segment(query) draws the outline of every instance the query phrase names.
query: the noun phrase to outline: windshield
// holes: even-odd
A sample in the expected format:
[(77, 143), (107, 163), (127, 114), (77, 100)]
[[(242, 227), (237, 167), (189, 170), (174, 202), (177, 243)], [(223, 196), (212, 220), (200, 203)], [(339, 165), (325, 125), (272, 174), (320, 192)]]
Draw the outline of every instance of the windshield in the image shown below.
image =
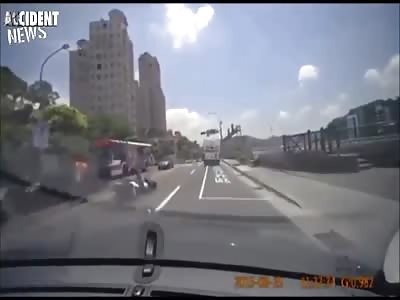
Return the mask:
[[(1, 4), (1, 69), (1, 256), (23, 258), (74, 257), (141, 257), (140, 241), (142, 224), (149, 221), (159, 224), (165, 237), (163, 258), (246, 265), (320, 274), (344, 273), (370, 275), (382, 269), (386, 249), (399, 226), (399, 6), (394, 4), (349, 5), (335, 4), (223, 4)], [(126, 142), (142, 143), (140, 147), (130, 148)], [(48, 192), (45, 188), (65, 193), (61, 195)], [(101, 140), (112, 144), (97, 144)]]

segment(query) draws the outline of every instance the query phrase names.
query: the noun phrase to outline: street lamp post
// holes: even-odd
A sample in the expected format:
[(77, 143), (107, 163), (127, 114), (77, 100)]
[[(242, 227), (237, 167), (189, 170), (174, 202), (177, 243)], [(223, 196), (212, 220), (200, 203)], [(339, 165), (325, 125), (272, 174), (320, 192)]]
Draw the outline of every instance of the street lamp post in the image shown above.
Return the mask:
[[(33, 191), (40, 186), (40, 182), (42, 178), (43, 168), (43, 149), (47, 147), (47, 143), (41, 139), (39, 143), (37, 140), (35, 144), (35, 136), (39, 134), (42, 135), (47, 134), (48, 137), (48, 125), (46, 126), (47, 130), (43, 130), (42, 118), (39, 112), (35, 118), (40, 122), (36, 126), (35, 130), (33, 134), (33, 142), (34, 146), (37, 150), (36, 155), (37, 155), (36, 159), (38, 164), (35, 178), (37, 181), (33, 181), (33, 183), (28, 189), (29, 191)], [(48, 60), (59, 52), (63, 50), (67, 50), (70, 46), (68, 44), (64, 44), (58, 49), (53, 52), (48, 56), (46, 58), (43, 62), (40, 69), (39, 82), (39, 93), (41, 93), (42, 81), (43, 71), (44, 67)], [(39, 107), (39, 111), (42, 107), (40, 102)]]
[(39, 81), (40, 83), (40, 88), (42, 83), (43, 70), (45, 65), (49, 59), (59, 52), (63, 50), (65, 50), (69, 49), (69, 45), (68, 44), (64, 44), (64, 45), (50, 54), (43, 62), (41, 66), (40, 73)]

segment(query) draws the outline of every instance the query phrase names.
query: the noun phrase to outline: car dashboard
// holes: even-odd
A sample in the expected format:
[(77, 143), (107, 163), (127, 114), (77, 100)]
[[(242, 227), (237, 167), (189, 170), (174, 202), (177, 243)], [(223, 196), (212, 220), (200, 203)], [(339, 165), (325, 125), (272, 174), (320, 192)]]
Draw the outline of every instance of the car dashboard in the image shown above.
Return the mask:
[[(314, 289), (302, 287), (299, 280), (289, 279), (284, 278), (280, 287), (274, 287), (271, 283), (269, 287), (238, 287), (236, 277), (241, 276), (255, 276), (251, 274), (221, 271), (178, 268), (169, 267), (156, 270), (158, 277), (154, 280), (138, 279), (137, 274), (142, 271), (142, 267), (112, 267), (108, 266), (90, 267), (78, 267), (24, 268), (24, 276), (20, 277), (14, 269), (1, 270), (2, 282), (0, 292), (0, 296), (117, 296), (121, 297), (162, 296), (378, 296), (368, 291), (339, 287)], [(269, 275), (272, 284), (274, 279)]]

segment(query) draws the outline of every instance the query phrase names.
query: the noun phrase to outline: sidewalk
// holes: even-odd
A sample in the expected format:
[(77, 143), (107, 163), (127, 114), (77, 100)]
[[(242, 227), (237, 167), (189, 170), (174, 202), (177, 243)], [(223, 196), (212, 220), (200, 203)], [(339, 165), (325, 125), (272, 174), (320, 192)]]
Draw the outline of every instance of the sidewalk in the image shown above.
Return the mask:
[[(380, 266), (388, 243), (395, 232), (399, 227), (399, 202), (353, 189), (332, 185), (305, 177), (296, 176), (289, 173), (262, 167), (251, 167), (244, 165), (240, 165), (234, 160), (223, 160), (241, 174), (283, 194), (288, 198), (297, 203), (299, 207), (293, 205), (275, 204), (282, 213), (289, 216), (294, 223), (312, 236), (321, 240), (322, 235), (325, 244), (330, 243), (329, 248), (336, 247), (336, 250), (346, 252), (346, 247), (354, 257), (355, 250), (361, 258), (376, 266)], [(340, 246), (334, 245), (325, 236), (333, 231), (341, 235), (348, 243), (343, 240)]]

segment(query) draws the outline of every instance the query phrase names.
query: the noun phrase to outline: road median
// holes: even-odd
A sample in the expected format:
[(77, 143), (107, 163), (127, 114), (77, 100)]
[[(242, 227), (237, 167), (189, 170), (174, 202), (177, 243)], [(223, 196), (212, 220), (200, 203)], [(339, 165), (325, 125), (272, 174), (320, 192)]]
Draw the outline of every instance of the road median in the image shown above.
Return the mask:
[(241, 164), (235, 163), (231, 163), (225, 160), (222, 160), (223, 162), (247, 178), (259, 185), (263, 187), (267, 190), (271, 192), (284, 199), (290, 203), (300, 208), (301, 208), (301, 205), (290, 197), (281, 192), (262, 181), (237, 167)]

